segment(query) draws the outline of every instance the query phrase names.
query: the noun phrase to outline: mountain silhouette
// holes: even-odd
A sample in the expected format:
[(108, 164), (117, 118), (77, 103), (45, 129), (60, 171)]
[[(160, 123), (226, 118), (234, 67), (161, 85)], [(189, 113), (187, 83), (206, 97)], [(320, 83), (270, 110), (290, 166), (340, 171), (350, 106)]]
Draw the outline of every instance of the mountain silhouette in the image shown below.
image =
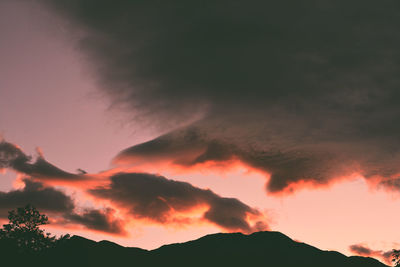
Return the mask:
[(332, 251), (324, 251), (304, 243), (294, 241), (280, 232), (272, 232), (266, 231), (246, 235), (239, 233), (224, 233), (208, 235), (193, 241), (188, 242), (165, 245), (157, 249), (148, 251), (140, 248), (124, 247), (109, 241), (96, 242), (79, 236), (74, 236), (57, 247), (35, 256), (15, 257), (15, 253), (4, 253), (7, 249), (2, 246), (2, 258), (7, 259), (16, 266), (18, 261), (21, 266), (67, 266), (109, 266), (113, 267), (124, 266), (141, 266), (145, 267), (160, 266), (205, 266), (209, 267), (216, 266), (254, 266), (293, 267), (297, 266), (312, 267), (385, 267), (386, 265), (373, 258), (354, 256), (348, 257), (338, 252)]

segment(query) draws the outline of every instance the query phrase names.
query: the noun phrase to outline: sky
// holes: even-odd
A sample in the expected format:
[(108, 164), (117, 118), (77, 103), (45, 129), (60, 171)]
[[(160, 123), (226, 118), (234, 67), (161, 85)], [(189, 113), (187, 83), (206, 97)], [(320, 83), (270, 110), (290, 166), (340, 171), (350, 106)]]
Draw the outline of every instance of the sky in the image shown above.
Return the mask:
[(239, 231), (245, 233), (267, 230), (279, 231), (294, 239), (323, 249), (336, 250), (348, 255), (373, 256), (387, 262), (391, 249), (400, 247), (397, 225), (400, 200), (399, 84), (399, 2), (386, 0), (378, 5), (373, 1), (294, 1), (275, 3), (256, 1), (224, 1), (195, 3), (186, 1), (105, 1), (2, 0), (0, 4), (0, 220), (6, 222), (7, 211), (30, 203), (48, 215), (51, 223), (45, 228), (56, 234), (77, 234), (96, 240), (107, 239), (123, 245), (152, 249), (168, 243), (188, 241), (210, 233)]

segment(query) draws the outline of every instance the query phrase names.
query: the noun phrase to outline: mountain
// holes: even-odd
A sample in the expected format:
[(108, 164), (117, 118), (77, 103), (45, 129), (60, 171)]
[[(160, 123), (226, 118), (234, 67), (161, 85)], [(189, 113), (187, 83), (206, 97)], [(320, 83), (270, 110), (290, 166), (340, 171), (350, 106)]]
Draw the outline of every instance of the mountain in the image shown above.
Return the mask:
[(238, 266), (247, 266), (296, 267), (300, 266), (311, 267), (388, 267), (375, 259), (355, 256), (348, 257), (335, 251), (323, 251), (307, 244), (294, 241), (282, 233), (265, 231), (246, 235), (239, 233), (208, 235), (193, 241), (168, 245), (150, 251), (137, 248), (123, 247), (108, 241), (97, 242), (74, 235), (70, 240), (56, 248), (48, 251), (35, 260), (29, 261), (30, 266), (107, 266), (115, 267), (122, 266), (141, 266), (145, 267), (160, 266), (204, 266), (211, 267), (216, 266), (220, 267), (225, 266), (233, 267)]

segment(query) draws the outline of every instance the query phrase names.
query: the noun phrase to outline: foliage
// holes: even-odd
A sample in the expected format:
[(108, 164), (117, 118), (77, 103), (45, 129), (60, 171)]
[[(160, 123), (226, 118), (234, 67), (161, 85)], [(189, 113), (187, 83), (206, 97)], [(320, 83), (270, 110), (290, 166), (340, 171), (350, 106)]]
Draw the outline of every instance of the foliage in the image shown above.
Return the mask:
[(10, 211), (8, 217), (10, 223), (3, 225), (3, 229), (0, 229), (0, 239), (9, 243), (17, 248), (19, 252), (28, 253), (36, 253), (55, 246), (59, 243), (69, 238), (69, 235), (62, 236), (58, 239), (38, 227), (42, 225), (48, 224), (48, 217), (39, 213), (32, 205), (28, 205), (23, 208), (19, 208), (15, 210)]

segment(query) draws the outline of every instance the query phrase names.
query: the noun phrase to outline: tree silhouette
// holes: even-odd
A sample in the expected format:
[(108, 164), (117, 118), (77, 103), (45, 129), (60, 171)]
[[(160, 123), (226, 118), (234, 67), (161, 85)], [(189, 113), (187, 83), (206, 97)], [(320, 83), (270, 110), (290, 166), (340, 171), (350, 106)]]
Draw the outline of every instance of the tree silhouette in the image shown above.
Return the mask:
[(38, 227), (42, 225), (48, 224), (48, 217), (39, 213), (37, 209), (30, 205), (25, 206), (25, 207), (10, 211), (8, 216), (9, 224), (3, 225), (3, 229), (0, 229), (0, 240), (3, 240), (16, 247), (19, 252), (28, 253), (32, 253), (39, 252), (54, 246), (61, 241), (69, 238), (69, 235), (62, 236), (58, 239)]

